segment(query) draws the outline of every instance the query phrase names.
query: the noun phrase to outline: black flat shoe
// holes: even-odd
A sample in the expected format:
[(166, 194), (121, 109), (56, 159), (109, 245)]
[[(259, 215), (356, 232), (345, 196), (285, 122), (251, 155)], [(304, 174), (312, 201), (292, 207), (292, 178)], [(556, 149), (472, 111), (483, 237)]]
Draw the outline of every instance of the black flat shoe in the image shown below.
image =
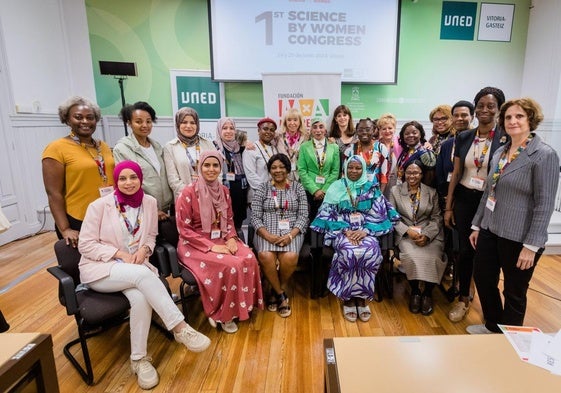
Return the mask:
[(432, 297), (427, 296), (423, 296), (422, 299), (421, 304), (421, 314), (427, 316), (433, 313), (433, 301)]
[(410, 312), (416, 314), (420, 312), (421, 308), (421, 296), (418, 294), (412, 294), (410, 297), (409, 308)]

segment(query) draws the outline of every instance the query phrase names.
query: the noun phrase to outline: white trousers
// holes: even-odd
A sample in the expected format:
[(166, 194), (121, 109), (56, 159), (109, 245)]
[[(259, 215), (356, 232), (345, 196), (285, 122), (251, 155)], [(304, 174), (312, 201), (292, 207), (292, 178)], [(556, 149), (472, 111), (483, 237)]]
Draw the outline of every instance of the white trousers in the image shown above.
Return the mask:
[(116, 292), (121, 291), (128, 299), (131, 306), (130, 315), (131, 360), (138, 360), (147, 355), (147, 342), (152, 316), (152, 309), (158, 314), (169, 331), (183, 321), (184, 317), (171, 298), (159, 277), (146, 266), (126, 263), (116, 263), (112, 268), (109, 276), (88, 284), (89, 287), (98, 292)]

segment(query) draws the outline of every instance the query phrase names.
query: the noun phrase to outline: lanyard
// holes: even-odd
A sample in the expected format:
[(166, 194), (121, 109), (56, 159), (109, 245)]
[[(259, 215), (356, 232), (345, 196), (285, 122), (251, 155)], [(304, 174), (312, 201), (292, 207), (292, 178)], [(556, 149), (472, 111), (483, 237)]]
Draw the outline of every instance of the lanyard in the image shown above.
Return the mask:
[(504, 149), (495, 168), (491, 181), (491, 193), (494, 197), (496, 186), (501, 176), (504, 171), (520, 154), (520, 153), (526, 149), (528, 143), (533, 139), (533, 135), (531, 133), (528, 137), (517, 149), (509, 158), (508, 155), (508, 150), (510, 149), (511, 143), (506, 147)]
[(388, 168), (387, 172), (388, 174), (391, 173), (393, 162), (395, 157), (394, 150), (394, 143), (393, 138), (390, 143), (390, 146), (388, 150), (389, 151), (388, 156), (389, 157), (388, 162)]
[[(289, 159), (292, 161), (292, 160), (295, 155), (297, 151), (298, 150), (294, 148), (289, 145), (286, 135), (283, 137), (283, 141), (287, 151)], [(296, 146), (296, 142), (295, 144), (294, 142), (294, 146)]]
[(267, 145), (263, 144), (260, 140), (259, 142), (263, 149), (259, 149), (261, 150), (261, 154), (263, 155), (263, 150), (267, 156), (267, 158), (266, 160), (264, 156), (263, 158), (264, 158), (266, 162), (270, 159), (272, 155), (270, 154), (268, 148), (267, 150)]
[(117, 209), (124, 221), (126, 227), (129, 233), (134, 237), (138, 231), (140, 227), (141, 220), (140, 219), (140, 212), (141, 208), (138, 209), (137, 215), (134, 226), (132, 225), (127, 216), (126, 213), (124, 206), (120, 205), (118, 201), (116, 196), (114, 194), (115, 204), (115, 205)]
[(417, 145), (416, 147), (410, 148), (405, 152), (404, 150), (400, 156), (397, 163), (398, 167), (398, 179), (403, 179), (404, 173), (404, 167), (405, 165), (408, 161), (411, 156), (412, 155), (416, 152), (417, 148)]
[(356, 154), (361, 155), (365, 160), (368, 164), (367, 164), (369, 169), (372, 169), (372, 167), (376, 168), (378, 162), (374, 162), (375, 146), (373, 142), (372, 149), (364, 150), (363, 152), (362, 145), (359, 141), (355, 146)]
[(485, 144), (478, 159), (476, 155), (476, 150), (480, 142), (479, 135), (479, 130), (477, 130), (475, 138), (473, 143), (474, 147), (474, 163), (477, 169), (477, 173), (482, 168), (486, 155), (492, 143), (495, 132), (494, 129), (489, 132), (487, 139), (485, 140)]
[(323, 151), (321, 157), (321, 159), (315, 144), (315, 140), (312, 142), (314, 147), (314, 151), (316, 156), (318, 166), (320, 174), (321, 174), (323, 167), (325, 163), (326, 156), (327, 140), (327, 139), (324, 140)]
[[(280, 208), (281, 216), (281, 220), (284, 216), (284, 214), (288, 209), (288, 194), (284, 202), (284, 206), (283, 207), (282, 194), (278, 195), (278, 198), (277, 195), (277, 189), (273, 184), (272, 189), (272, 193), (275, 206), (275, 210), (279, 210)], [(285, 187), (286, 192), (288, 193), (289, 187), (290, 187), (288, 183), (287, 183)]]
[(217, 211), (216, 207), (214, 206), (213, 205), (213, 210), (215, 214), (215, 219), (212, 224), (216, 228), (220, 228), (220, 227), (219, 223), (220, 225), (221, 213), (222, 215), (221, 211)]
[(415, 226), (417, 223), (417, 215), (420, 203), (421, 195), (421, 187), (419, 184), (416, 194), (410, 196), (412, 213), (412, 217), (413, 223)]
[(358, 205), (358, 201), (360, 196), (362, 193), (362, 189), (363, 187), (360, 188), (358, 193), (357, 193), (356, 197), (353, 198), (351, 191), (346, 178), (343, 178), (343, 181), (345, 185), (347, 193), (350, 199), (351, 204), (355, 212), (356, 210)]
[(83, 147), (86, 151), (92, 158), (96, 164), (99, 174), (104, 184), (107, 184), (107, 180), (106, 169), (104, 160), (101, 149), (101, 142), (96, 140), (92, 138), (93, 144), (97, 152), (97, 156), (93, 156), (84, 143), (81, 143), (78, 137), (74, 132), (70, 132), (70, 137), (74, 142)]
[(188, 158), (193, 169), (196, 171), (198, 166), (198, 161), (200, 157), (200, 145), (198, 142), (195, 147), (196, 153), (196, 155), (195, 160), (190, 154), (188, 146), (183, 142), (182, 143), (183, 147), (185, 148), (186, 154)]

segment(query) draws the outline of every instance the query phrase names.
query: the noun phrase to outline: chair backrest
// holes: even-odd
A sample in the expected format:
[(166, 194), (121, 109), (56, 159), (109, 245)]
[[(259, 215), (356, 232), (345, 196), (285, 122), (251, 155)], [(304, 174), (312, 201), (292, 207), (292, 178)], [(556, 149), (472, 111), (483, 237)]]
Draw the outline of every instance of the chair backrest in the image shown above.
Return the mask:
[(59, 265), (62, 270), (72, 277), (74, 281), (74, 285), (77, 286), (80, 282), (79, 262), (80, 262), (81, 255), (78, 250), (78, 249), (71, 246), (66, 245), (66, 241), (63, 239), (56, 241), (54, 248), (55, 254)]
[(176, 224), (175, 217), (171, 217), (169, 220), (161, 221), (159, 224), (159, 236), (162, 240), (167, 242), (175, 247), (177, 247), (179, 239), (179, 235)]

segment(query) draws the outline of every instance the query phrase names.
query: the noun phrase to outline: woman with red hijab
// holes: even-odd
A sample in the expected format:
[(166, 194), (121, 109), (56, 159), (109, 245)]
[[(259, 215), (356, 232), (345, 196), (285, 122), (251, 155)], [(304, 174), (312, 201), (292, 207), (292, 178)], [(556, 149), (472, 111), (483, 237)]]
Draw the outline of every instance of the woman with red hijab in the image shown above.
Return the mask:
[(175, 339), (194, 352), (201, 352), (210, 345), (210, 340), (187, 324), (158, 276), (157, 271), (149, 262), (148, 258), (154, 247), (158, 221), (158, 211), (156, 199), (144, 193), (141, 187), (143, 178), (142, 170), (138, 164), (132, 161), (123, 161), (116, 165), (113, 173), (116, 183), (114, 192), (96, 200), (88, 206), (80, 233), (78, 247), (82, 256), (79, 265), (81, 282), (97, 292), (122, 292), (129, 300), (131, 306), (130, 315), (131, 369), (137, 376), (139, 386), (143, 389), (151, 389), (159, 383), (158, 373), (151, 363), (152, 359), (147, 354), (147, 342), (153, 310), (159, 315), (168, 330), (173, 331)]
[(198, 171), (198, 179), (184, 188), (176, 202), (176, 220), (180, 238), (178, 246), (178, 257), (180, 262), (193, 273), (198, 282), (203, 307), (211, 325), (216, 326), (217, 321), (226, 333), (235, 333), (238, 329), (234, 319), (242, 321), (250, 318), (250, 313), (254, 307), (263, 308), (263, 300), (259, 269), (256, 257), (247, 245), (238, 239), (233, 220), (232, 205), (228, 188), (222, 185), (222, 169), (224, 164), (222, 155), (217, 151), (203, 151), (200, 157)]

